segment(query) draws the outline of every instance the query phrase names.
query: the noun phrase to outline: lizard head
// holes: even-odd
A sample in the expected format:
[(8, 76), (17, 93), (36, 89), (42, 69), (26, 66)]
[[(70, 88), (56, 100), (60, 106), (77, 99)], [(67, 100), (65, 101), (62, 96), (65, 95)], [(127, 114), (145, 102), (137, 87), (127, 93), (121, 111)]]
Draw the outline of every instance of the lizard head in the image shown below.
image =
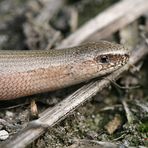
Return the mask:
[(106, 41), (99, 41), (101, 42), (94, 43), (94, 46), (96, 50), (95, 49), (94, 62), (95, 60), (98, 64), (100, 70), (101, 68), (100, 73), (100, 75), (104, 75), (105, 74), (110, 73), (115, 70), (121, 67), (127, 63), (129, 59), (129, 50), (122, 45), (108, 42)]

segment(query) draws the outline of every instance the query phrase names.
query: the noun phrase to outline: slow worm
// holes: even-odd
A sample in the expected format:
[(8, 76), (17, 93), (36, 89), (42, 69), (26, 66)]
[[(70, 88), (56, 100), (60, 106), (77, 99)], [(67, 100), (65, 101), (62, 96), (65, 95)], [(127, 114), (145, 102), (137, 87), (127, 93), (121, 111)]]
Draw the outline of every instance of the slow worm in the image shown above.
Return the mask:
[(71, 48), (67, 48), (59, 50), (32, 50), (22, 51), (4, 50), (0, 50), (0, 100), (8, 100), (45, 92), (55, 90), (86, 81), (96, 77), (102, 76), (110, 73), (116, 70), (125, 64), (126, 64), (129, 58), (129, 51), (121, 45), (105, 41), (101, 41), (96, 43), (89, 43)]

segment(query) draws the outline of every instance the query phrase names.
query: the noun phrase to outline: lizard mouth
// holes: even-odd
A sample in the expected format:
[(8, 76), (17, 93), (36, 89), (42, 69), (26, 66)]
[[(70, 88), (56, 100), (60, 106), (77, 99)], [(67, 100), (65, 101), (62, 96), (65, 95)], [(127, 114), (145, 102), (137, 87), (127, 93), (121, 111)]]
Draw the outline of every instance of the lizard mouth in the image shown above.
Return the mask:
[(129, 59), (129, 54), (110, 54), (108, 55), (103, 55), (101, 60), (102, 64), (101, 62), (102, 66), (102, 71), (106, 71), (107, 69), (110, 73), (111, 72), (121, 67), (127, 63)]
[(99, 70), (101, 66), (101, 71), (100, 69), (99, 74), (100, 75), (108, 74), (120, 68), (128, 62), (129, 58), (129, 54), (125, 53), (126, 54), (105, 54), (97, 56), (97, 58), (95, 58), (95, 59), (98, 64), (98, 68)]
[(118, 55), (113, 55), (110, 57), (111, 61), (110, 63), (112, 66), (116, 66), (119, 67), (124, 65), (128, 62), (129, 58), (129, 54), (116, 54)]

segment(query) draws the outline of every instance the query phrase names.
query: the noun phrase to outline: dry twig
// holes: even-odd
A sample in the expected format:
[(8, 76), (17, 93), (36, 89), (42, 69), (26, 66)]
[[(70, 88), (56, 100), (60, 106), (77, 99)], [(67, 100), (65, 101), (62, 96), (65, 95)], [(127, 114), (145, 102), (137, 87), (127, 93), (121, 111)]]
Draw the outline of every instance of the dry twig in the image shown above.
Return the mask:
[(74, 46), (79, 44), (83, 42), (95, 33), (100, 34), (97, 37), (98, 40), (103, 39), (108, 36), (112, 34), (114, 32), (122, 28), (128, 24), (129, 24), (142, 15), (148, 10), (148, 1), (146, 0), (123, 0), (125, 1), (120, 1), (120, 2), (112, 6), (100, 14), (99, 14), (94, 18), (85, 24), (79, 29), (74, 33), (64, 40), (62, 42), (58, 47), (59, 48)]

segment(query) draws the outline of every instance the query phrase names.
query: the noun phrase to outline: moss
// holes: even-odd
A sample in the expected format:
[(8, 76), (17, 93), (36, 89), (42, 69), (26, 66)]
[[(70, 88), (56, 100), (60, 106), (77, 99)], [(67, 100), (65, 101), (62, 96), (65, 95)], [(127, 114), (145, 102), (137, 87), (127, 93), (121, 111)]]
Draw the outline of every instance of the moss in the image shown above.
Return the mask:
[(143, 123), (139, 125), (139, 131), (143, 133), (148, 133), (148, 122), (144, 123)]

